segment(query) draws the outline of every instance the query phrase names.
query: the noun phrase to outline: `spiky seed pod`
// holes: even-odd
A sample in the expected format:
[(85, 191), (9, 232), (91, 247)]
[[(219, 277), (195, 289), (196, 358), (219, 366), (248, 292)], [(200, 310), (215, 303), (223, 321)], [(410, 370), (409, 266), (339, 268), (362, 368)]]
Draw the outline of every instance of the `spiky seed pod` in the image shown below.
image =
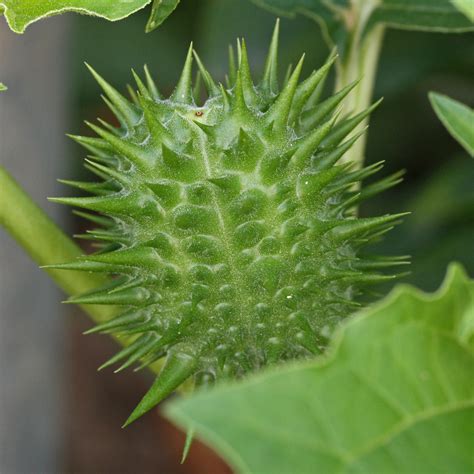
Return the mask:
[(399, 182), (399, 174), (357, 191), (356, 184), (381, 169), (381, 163), (353, 171), (350, 164), (337, 163), (359, 136), (347, 137), (374, 107), (354, 117), (335, 122), (335, 110), (354, 85), (321, 102), (320, 89), (335, 57), (299, 84), (303, 57), (280, 89), (277, 78), (277, 52), (278, 32), (276, 27), (262, 79), (258, 85), (252, 83), (245, 43), (238, 43), (237, 68), (232, 54), (228, 88), (216, 83), (195, 54), (201, 78), (209, 96), (203, 105), (195, 104), (192, 80), (193, 51), (190, 47), (179, 82), (171, 96), (164, 100), (147, 70), (145, 83), (134, 73), (138, 89), (129, 102), (94, 71), (90, 70), (105, 91), (106, 101), (121, 123), (120, 128), (88, 124), (100, 138), (73, 137), (91, 153), (86, 166), (101, 179), (99, 183), (67, 183), (92, 193), (91, 197), (52, 199), (100, 214), (81, 214), (100, 226), (86, 235), (104, 244), (98, 252), (56, 267), (116, 275), (109, 286), (71, 299), (74, 303), (120, 305), (125, 309), (118, 317), (90, 331), (134, 335), (137, 339), (102, 366), (121, 363), (120, 370), (137, 363), (143, 366), (165, 357), (161, 374), (130, 417), (128, 423), (145, 413), (191, 376), (197, 387), (224, 378), (233, 378), (278, 361), (310, 356), (322, 352), (331, 330), (357, 306), (357, 298), (364, 287), (393, 277), (378, 272), (383, 267), (406, 263), (402, 258), (369, 259), (358, 257), (359, 249), (391, 228), (402, 215), (356, 219), (351, 209), (363, 200)]

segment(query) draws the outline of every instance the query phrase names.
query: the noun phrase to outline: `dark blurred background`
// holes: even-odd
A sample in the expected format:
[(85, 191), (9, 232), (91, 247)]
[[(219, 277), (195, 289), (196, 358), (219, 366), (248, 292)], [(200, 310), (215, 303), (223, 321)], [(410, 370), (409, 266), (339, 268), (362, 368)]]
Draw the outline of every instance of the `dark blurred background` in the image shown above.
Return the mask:
[[(61, 296), (47, 279), (4, 232), (0, 230), (0, 473), (225, 473), (231, 471), (208, 449), (196, 442), (185, 465), (179, 463), (185, 436), (160, 417), (158, 409), (125, 430), (119, 428), (151, 381), (147, 373), (97, 373), (95, 369), (117, 349), (107, 336), (82, 336), (92, 323), (79, 311), (59, 304)], [(85, 60), (122, 91), (131, 80), (130, 67), (138, 71), (147, 63), (164, 93), (172, 90), (191, 39), (210, 70), (222, 81), (227, 65), (227, 47), (236, 37), (245, 36), (253, 68), (258, 78), (275, 18), (246, 0), (183, 0), (177, 10), (156, 32), (144, 35), (148, 10), (117, 23), (73, 15), (57, 17), (32, 25), (22, 37), (11, 32), (0, 18), (0, 78), (10, 89), (0, 96), (0, 160), (33, 196), (70, 233), (81, 233), (86, 223), (45, 200), (46, 196), (70, 194), (70, 190), (55, 182), (58, 177), (74, 179), (87, 176), (82, 167), (83, 150), (66, 138), (64, 133), (89, 134), (81, 121), (110, 116), (99, 96), (101, 92), (83, 65)], [(438, 287), (449, 261), (458, 260), (474, 275), (474, 164), (437, 120), (426, 97), (430, 89), (445, 93), (473, 106), (474, 34), (452, 35), (389, 31), (385, 38), (374, 97), (385, 96), (385, 102), (372, 117), (367, 150), (367, 162), (386, 160), (385, 174), (406, 168), (405, 182), (364, 206), (361, 213), (368, 215), (409, 210), (413, 213), (378, 246), (378, 252), (412, 254), (411, 274), (403, 279), (429, 291)], [(306, 73), (321, 64), (328, 52), (315, 23), (301, 16), (294, 20), (282, 19), (281, 54), (282, 75), (287, 63), (295, 63), (303, 51), (307, 51)]]

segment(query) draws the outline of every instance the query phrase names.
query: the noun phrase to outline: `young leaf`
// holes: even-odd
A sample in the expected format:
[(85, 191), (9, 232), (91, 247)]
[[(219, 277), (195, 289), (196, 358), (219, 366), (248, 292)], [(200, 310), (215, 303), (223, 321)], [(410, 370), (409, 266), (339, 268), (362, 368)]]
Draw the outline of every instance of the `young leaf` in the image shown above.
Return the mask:
[(452, 2), (458, 9), (460, 11), (465, 14), (467, 18), (469, 18), (473, 23), (474, 21), (474, 3), (470, 0), (451, 0), (451, 4)]
[(146, 32), (150, 32), (157, 28), (175, 9), (179, 5), (180, 0), (154, 0), (153, 2), (151, 14), (146, 26)]
[(474, 157), (474, 110), (463, 104), (446, 96), (434, 92), (430, 92), (429, 96), (432, 106), (440, 120), (453, 137), (464, 147), (471, 157)]
[(41, 19), (51, 16), (67, 12), (74, 12), (101, 17), (111, 21), (115, 21), (123, 19), (141, 9), (151, 2), (151, 0), (129, 0), (125, 1), (109, 0), (4, 0), (0, 0), (0, 12), (3, 6), (5, 17), (10, 28), (17, 33), (23, 33), (27, 26)]
[(198, 435), (218, 449), (239, 472), (254, 473), (300, 473), (380, 472), (401, 473), (428, 472), (473, 472), (472, 446), (474, 406), (474, 364), (473, 347), (474, 321), (474, 284), (458, 265), (451, 265), (442, 288), (433, 294), (425, 294), (410, 286), (399, 286), (386, 298), (376, 305), (362, 311), (343, 326), (333, 339), (329, 354), (313, 361), (258, 375), (243, 383), (226, 386), (169, 404), (166, 408), (167, 417), (183, 426), (194, 426)]

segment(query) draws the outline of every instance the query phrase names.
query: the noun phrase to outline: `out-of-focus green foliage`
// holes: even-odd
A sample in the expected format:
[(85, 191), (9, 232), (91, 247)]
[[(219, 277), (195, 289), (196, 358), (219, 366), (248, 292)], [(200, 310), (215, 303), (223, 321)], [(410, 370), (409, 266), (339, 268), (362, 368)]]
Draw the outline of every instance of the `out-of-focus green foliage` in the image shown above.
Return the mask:
[(331, 46), (337, 44), (342, 47), (346, 40), (345, 30), (353, 29), (355, 20), (354, 11), (361, 11), (361, 20), (365, 26), (364, 30), (366, 34), (375, 24), (383, 24), (393, 28), (399, 28), (407, 30), (414, 30), (448, 32), (460, 32), (474, 29), (472, 24), (456, 7), (445, 0), (358, 0), (352, 1), (344, 0), (252, 0), (257, 4), (281, 15), (293, 16), (300, 14), (307, 16), (317, 21), (322, 28), (327, 41)]
[[(148, 5), (153, 0), (1, 0), (0, 7), (0, 13), (4, 14), (8, 24), (15, 33), (23, 33), (29, 25), (41, 19), (68, 12), (74, 12), (103, 18), (112, 21), (122, 20)], [(180, 0), (154, 0), (151, 15), (147, 24), (146, 31), (151, 31), (157, 27), (171, 14), (178, 4)]]
[[(381, 0), (376, 2), (370, 23), (383, 23), (393, 28), (427, 31), (448, 32), (460, 32), (472, 30), (473, 26), (471, 22), (446, 0)], [(365, 0), (358, 0), (358, 4), (370, 3)]]
[(193, 425), (197, 434), (217, 448), (239, 472), (254, 473), (320, 472), (331, 473), (381, 472), (390, 473), (435, 472), (470, 472), (474, 468), (471, 443), (473, 432), (471, 419), (474, 415), (474, 358), (473, 351), (474, 315), (474, 284), (459, 266), (452, 265), (441, 289), (436, 294), (425, 294), (409, 286), (399, 286), (386, 298), (376, 305), (362, 311), (345, 325), (334, 337), (328, 355), (311, 362), (263, 374), (238, 385), (227, 385), (169, 405), (165, 411), (171, 419), (185, 426)]
[(432, 92), (429, 96), (432, 105), (438, 117), (454, 138), (464, 147), (471, 157), (474, 157), (474, 110), (463, 104), (446, 96)]
[(7, 90), (7, 87), (2, 83), (0, 83), (0, 92), (3, 91)]
[(474, 22), (474, 5), (472, 1), (473, 0), (451, 0), (451, 1), (459, 10), (465, 14), (467, 18)]
[(162, 24), (165, 19), (173, 12), (178, 5), (180, 0), (153, 0), (152, 10), (150, 17), (146, 26), (146, 31), (149, 32), (153, 30)]

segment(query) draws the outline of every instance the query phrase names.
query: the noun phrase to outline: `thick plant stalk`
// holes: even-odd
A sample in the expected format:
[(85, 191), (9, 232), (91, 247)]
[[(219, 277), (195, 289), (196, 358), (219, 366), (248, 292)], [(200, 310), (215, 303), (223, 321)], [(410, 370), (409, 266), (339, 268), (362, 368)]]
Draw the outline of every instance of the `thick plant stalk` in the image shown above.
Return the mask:
[[(5, 169), (0, 166), (0, 223), (7, 231), (30, 256), (40, 266), (50, 265), (67, 260), (72, 260), (83, 255), (81, 249), (39, 208)], [(57, 285), (69, 296), (88, 291), (106, 283), (108, 279), (104, 275), (74, 271), (66, 272), (49, 268), (44, 269)], [(112, 306), (88, 305), (81, 305), (82, 309), (98, 324), (104, 323), (116, 315), (116, 308)], [(116, 340), (122, 345), (126, 346), (132, 338), (114, 336)], [(159, 371), (160, 364), (149, 367), (154, 371)]]
[[(24, 249), (39, 266), (48, 265), (62, 261), (66, 258), (73, 259), (83, 254), (79, 247), (57, 227), (55, 223), (37, 206), (19, 185), (8, 173), (4, 168), (0, 166), (0, 223), (9, 233)], [(103, 284), (107, 281), (104, 276), (87, 274), (83, 272), (63, 272), (53, 269), (44, 269), (61, 289), (69, 295), (90, 290), (98, 284)], [(98, 322), (107, 320), (114, 314), (114, 308), (88, 305), (83, 307), (93, 320)]]
[[(369, 32), (365, 33), (368, 21), (377, 3), (372, 0), (353, 0), (350, 12), (346, 17), (346, 25), (350, 33), (350, 43), (348, 52), (344, 59), (338, 64), (335, 90), (340, 90), (347, 86), (355, 81), (360, 81), (358, 86), (343, 104), (342, 115), (357, 115), (367, 109), (371, 102), (376, 78), (378, 63), (384, 35), (385, 27), (381, 25), (374, 26)], [(355, 163), (359, 168), (363, 166), (367, 137), (365, 133), (344, 157), (344, 161)], [(367, 116), (360, 124), (357, 130), (361, 130), (367, 126), (369, 118)]]

